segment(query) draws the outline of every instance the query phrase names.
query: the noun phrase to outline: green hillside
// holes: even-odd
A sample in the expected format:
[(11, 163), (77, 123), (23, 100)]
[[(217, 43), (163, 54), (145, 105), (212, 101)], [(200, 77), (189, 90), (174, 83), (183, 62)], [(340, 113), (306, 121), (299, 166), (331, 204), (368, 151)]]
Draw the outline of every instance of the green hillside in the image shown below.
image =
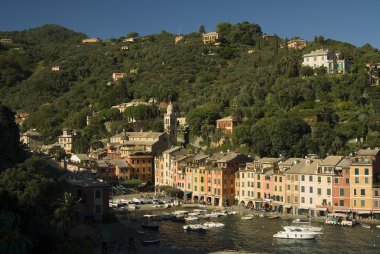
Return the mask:
[[(123, 129), (136, 129), (126, 119), (132, 115), (139, 120), (139, 128), (162, 130), (161, 112), (154, 106), (141, 107), (133, 112), (129, 111), (123, 115), (114, 110), (110, 110), (111, 106), (137, 99), (175, 102), (176, 110), (187, 116), (192, 135), (202, 135), (205, 140), (216, 141), (222, 136), (213, 126), (217, 118), (230, 115), (242, 120), (242, 125), (237, 128), (233, 135), (232, 140), (219, 149), (235, 149), (261, 156), (302, 156), (308, 153), (323, 155), (337, 153), (345, 154), (356, 147), (375, 146), (379, 144), (379, 93), (377, 87), (372, 87), (364, 67), (366, 63), (380, 63), (380, 53), (369, 45), (358, 47), (318, 36), (302, 50), (284, 48), (287, 39), (275, 37), (272, 41), (263, 40), (260, 25), (245, 22), (237, 24), (220, 23), (216, 28), (221, 36), (221, 46), (203, 45), (201, 33), (186, 34), (183, 41), (174, 44), (175, 35), (163, 31), (159, 34), (138, 37), (134, 43), (123, 42), (124, 38), (112, 39), (96, 43), (82, 44), (81, 40), (87, 36), (56, 25), (48, 25), (20, 32), (0, 32), (0, 38), (11, 38), (14, 43), (0, 46), (0, 102), (19, 112), (28, 111), (31, 115), (22, 128), (37, 128), (45, 137), (47, 142), (53, 142), (64, 126), (83, 130), (80, 150), (84, 150), (95, 140), (109, 136)], [(322, 69), (315, 75), (305, 68), (301, 68), (302, 55), (316, 49), (322, 48), (334, 52), (338, 52), (352, 63), (349, 74), (326, 75)], [(111, 85), (106, 84), (111, 81), (113, 72), (127, 73), (127, 77)], [(86, 127), (86, 116), (94, 114), (99, 115)], [(363, 138), (363, 142), (347, 143), (353, 138)], [(60, 72), (51, 71), (51, 66), (60, 66)], [(104, 122), (109, 122), (111, 133), (106, 130)], [(122, 50), (121, 46), (128, 46), (128, 50)]]

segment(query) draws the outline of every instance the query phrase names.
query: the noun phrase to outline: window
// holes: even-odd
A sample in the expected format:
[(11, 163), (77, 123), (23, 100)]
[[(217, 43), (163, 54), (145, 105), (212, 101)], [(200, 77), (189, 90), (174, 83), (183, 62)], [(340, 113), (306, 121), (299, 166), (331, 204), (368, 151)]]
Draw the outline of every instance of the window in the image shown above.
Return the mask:
[(298, 181), (298, 175), (295, 175), (295, 181)]
[(313, 193), (313, 187), (309, 187), (309, 192), (312, 193)]
[(97, 214), (101, 214), (101, 209), (102, 211), (101, 206), (102, 205), (96, 205), (95, 208), (95, 213)]
[(344, 189), (342, 188), (341, 187), (339, 191), (340, 195), (340, 196), (344, 196)]
[(292, 186), (288, 185), (287, 186), (287, 190), (290, 190), (290, 187)]
[(305, 186), (301, 186), (301, 192), (305, 192)]
[(367, 177), (364, 178), (366, 184), (370, 183), (369, 182), (369, 178)]
[(321, 178), (322, 177), (318, 176), (318, 183), (321, 183)]
[(290, 196), (287, 196), (287, 203), (290, 203)]
[(359, 168), (355, 168), (355, 175), (359, 175)]
[(279, 182), (282, 182), (282, 177), (279, 177)]
[(313, 176), (309, 176), (309, 182), (312, 182), (313, 180)]
[(374, 207), (379, 207), (379, 201), (378, 200), (374, 200)]
[(296, 195), (294, 199), (296, 204), (297, 202), (298, 204), (298, 197)]
[(277, 191), (277, 186), (275, 186), (275, 191)]
[(260, 189), (261, 187), (260, 188), (261, 185), (259, 181), (257, 184), (257, 188)]
[(355, 177), (355, 183), (359, 183), (359, 177)]
[(327, 195), (331, 195), (331, 189), (328, 188), (327, 191)]
[(361, 203), (361, 207), (365, 207), (365, 200), (361, 200), (360, 203)]
[(338, 184), (339, 180), (340, 179), (336, 178), (334, 180), (335, 184)]
[(205, 182), (204, 181), (204, 177), (201, 177), (201, 183)]
[(331, 177), (327, 177), (327, 183), (331, 183)]
[(346, 184), (349, 184), (350, 180), (349, 182), (349, 178), (346, 178), (345, 180)]
[(305, 203), (305, 197), (301, 197), (301, 203)]
[(365, 168), (365, 175), (369, 175), (369, 169), (367, 168)]
[(317, 190), (317, 194), (319, 195), (323, 194), (321, 192), (321, 188), (318, 188)]
[(194, 182), (197, 182), (197, 177), (194, 177)]
[(358, 201), (354, 200), (354, 206), (357, 206), (357, 202)]
[(354, 195), (357, 195), (357, 192), (355, 188), (354, 191)]
[(361, 189), (361, 192), (360, 193), (362, 196), (365, 195), (365, 189)]
[(269, 184), (266, 184), (266, 188), (269, 189)]
[(203, 192), (204, 191), (204, 187), (202, 185), (201, 187), (201, 191)]
[(301, 175), (301, 181), (305, 181), (305, 176), (303, 175)]
[(374, 194), (375, 196), (379, 196), (379, 191), (378, 190), (374, 190)]
[(322, 205), (327, 205), (327, 200), (325, 199), (322, 200)]
[(340, 206), (344, 206), (344, 200), (340, 200), (339, 203)]
[(309, 200), (310, 204), (313, 204), (313, 200), (311, 196)]
[(96, 190), (95, 193), (95, 197), (96, 199), (100, 199), (101, 197), (101, 190)]
[(295, 185), (295, 191), (298, 191), (298, 185)]
[(197, 186), (194, 186), (194, 190), (197, 191)]

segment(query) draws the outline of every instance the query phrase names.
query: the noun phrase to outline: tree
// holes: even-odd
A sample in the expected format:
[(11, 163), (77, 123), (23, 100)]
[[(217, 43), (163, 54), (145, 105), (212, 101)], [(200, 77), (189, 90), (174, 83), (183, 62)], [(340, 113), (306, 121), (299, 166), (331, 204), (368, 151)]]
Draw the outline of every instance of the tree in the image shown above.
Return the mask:
[(139, 36), (139, 33), (135, 32), (131, 32), (127, 34), (127, 38), (135, 38)]
[(207, 33), (206, 32), (205, 27), (206, 26), (202, 25), (199, 27), (199, 31), (197, 31), (201, 34)]
[(71, 193), (65, 192), (62, 199), (58, 201), (57, 207), (54, 212), (54, 217), (52, 222), (56, 229), (58, 229), (63, 235), (63, 236), (65, 240), (68, 236), (69, 230), (74, 226), (78, 219), (78, 215), (77, 211), (76, 206), (78, 202), (72, 195)]
[(299, 72), (300, 76), (302, 77), (313, 76), (314, 72), (313, 68), (309, 66), (302, 66)]
[(20, 143), (19, 142), (20, 138), (18, 125), (15, 122), (15, 114), (10, 108), (1, 105), (0, 108), (0, 170), (13, 165), (20, 159), (21, 153)]
[(31, 248), (32, 243), (30, 239), (24, 235), (20, 234), (20, 224), (21, 220), (20, 217), (12, 212), (8, 212), (2, 211), (0, 214), (0, 253), (5, 254), (25, 254), (29, 253), (29, 249)]

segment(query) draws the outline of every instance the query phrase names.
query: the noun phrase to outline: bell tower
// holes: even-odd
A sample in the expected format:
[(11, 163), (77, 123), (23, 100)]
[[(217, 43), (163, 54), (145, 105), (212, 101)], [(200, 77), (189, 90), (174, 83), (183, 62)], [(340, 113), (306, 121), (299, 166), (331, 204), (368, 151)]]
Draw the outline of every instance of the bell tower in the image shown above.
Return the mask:
[(165, 115), (164, 116), (164, 129), (167, 134), (168, 134), (169, 142), (169, 147), (173, 146), (171, 145), (176, 145), (177, 139), (177, 117), (175, 113), (173, 111), (173, 107), (171, 103), (171, 101), (167, 107), (167, 111)]

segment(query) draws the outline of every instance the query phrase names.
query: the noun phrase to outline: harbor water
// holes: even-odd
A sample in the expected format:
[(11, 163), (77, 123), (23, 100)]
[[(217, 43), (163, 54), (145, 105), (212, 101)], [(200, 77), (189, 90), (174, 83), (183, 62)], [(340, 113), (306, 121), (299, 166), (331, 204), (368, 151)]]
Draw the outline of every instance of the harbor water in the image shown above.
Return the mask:
[[(206, 253), (230, 250), (243, 252), (260, 253), (380, 253), (380, 229), (373, 225), (368, 229), (357, 225), (353, 228), (323, 225), (314, 221), (311, 225), (324, 226), (323, 235), (318, 236), (315, 240), (304, 240), (274, 239), (272, 235), (281, 230), (282, 226), (289, 225), (290, 221), (285, 221), (280, 218), (276, 219), (263, 218), (256, 216), (251, 220), (242, 220), (240, 215), (229, 215), (225, 217), (214, 218), (207, 220), (201, 220), (191, 223), (203, 223), (208, 221), (212, 221), (224, 223), (225, 227), (208, 229), (205, 233), (199, 232), (188, 232), (183, 230), (184, 223), (178, 223), (170, 221), (161, 221), (159, 231), (154, 231), (144, 230), (144, 238), (160, 239), (160, 245), (144, 247), (150, 253), (156, 250), (156, 253)], [(135, 221), (125, 221), (126, 224), (137, 231), (141, 231), (141, 220)], [(144, 213), (136, 211), (135, 216), (142, 216)]]

